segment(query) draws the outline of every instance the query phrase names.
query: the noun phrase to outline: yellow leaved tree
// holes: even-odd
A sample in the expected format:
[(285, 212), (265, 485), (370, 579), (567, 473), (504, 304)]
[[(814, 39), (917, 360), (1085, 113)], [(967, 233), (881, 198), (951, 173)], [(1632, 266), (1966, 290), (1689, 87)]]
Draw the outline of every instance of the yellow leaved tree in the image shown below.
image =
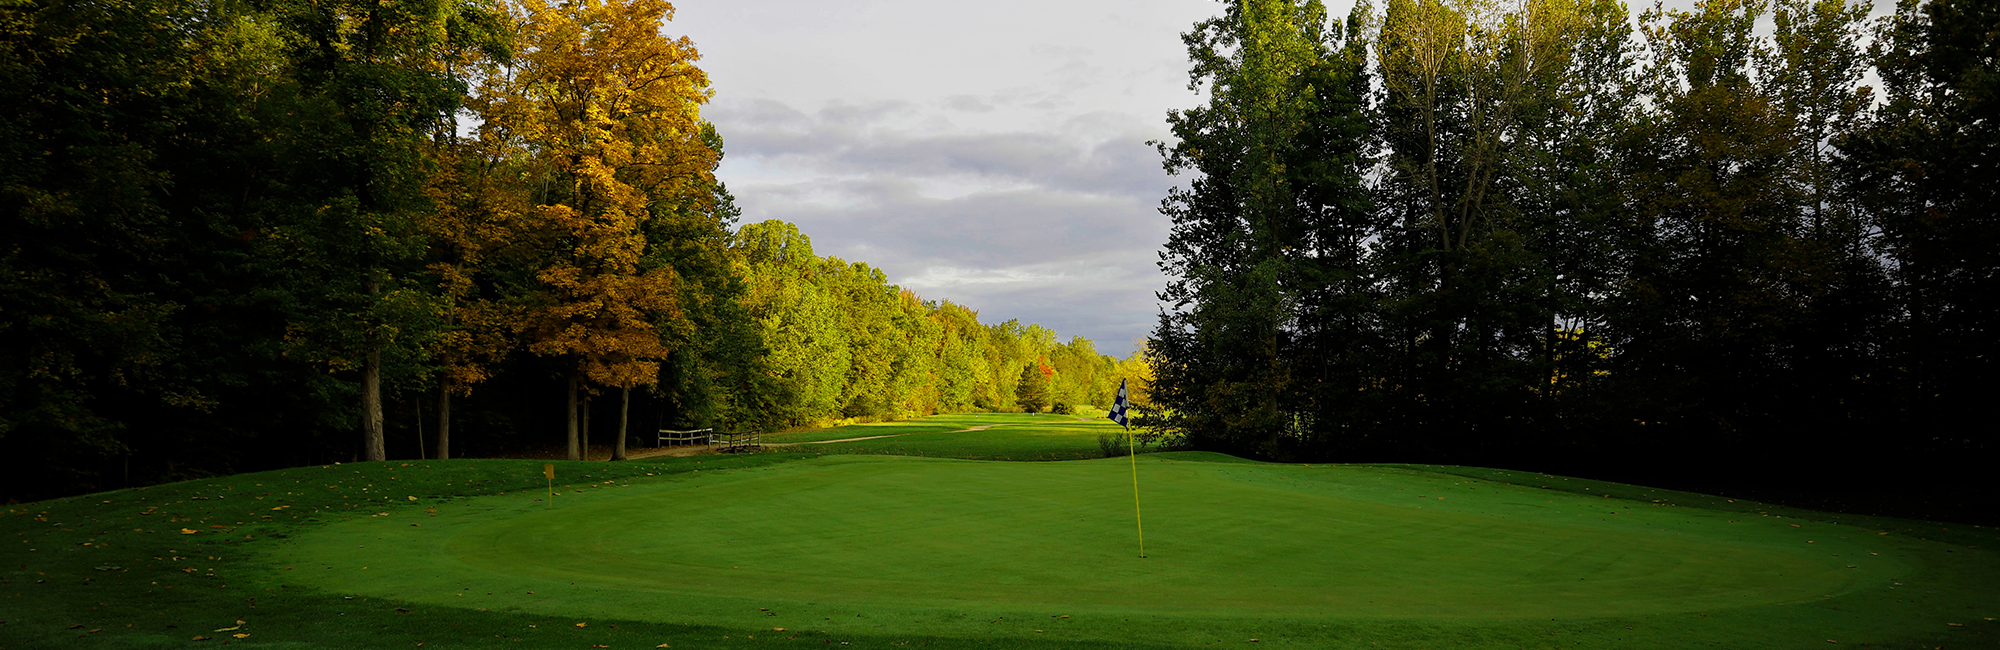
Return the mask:
[(668, 205), (708, 187), (717, 153), (702, 140), (699, 108), (709, 97), (707, 76), (692, 64), (699, 56), (689, 39), (664, 37), (658, 29), (672, 14), (672, 5), (660, 0), (520, 0), (511, 7), (517, 27), (515, 64), (488, 79), (483, 129), (526, 150), (531, 174), (529, 218), (543, 247), (535, 276), (537, 290), (521, 317), (530, 352), (560, 359), (568, 372), (568, 457), (576, 461), (587, 457), (587, 438), (580, 438), (579, 394), (617, 387), (625, 397), (612, 459), (623, 459), (629, 390), (658, 381), (660, 360), (669, 354), (661, 329), (686, 327), (674, 296), (677, 279), (669, 266), (647, 266), (644, 226), (656, 206)]
[(438, 148), (439, 170), (428, 189), (436, 209), (424, 222), (430, 249), (429, 270), (445, 303), (445, 328), (429, 347), (439, 375), (437, 457), (446, 460), (451, 454), (451, 397), (470, 395), (473, 387), (483, 382), (514, 347), (522, 316), (519, 306), (483, 293), (481, 277), (492, 259), (527, 239), (517, 236), (524, 230), (527, 213), (520, 175), (504, 152), (484, 141), (452, 141)]

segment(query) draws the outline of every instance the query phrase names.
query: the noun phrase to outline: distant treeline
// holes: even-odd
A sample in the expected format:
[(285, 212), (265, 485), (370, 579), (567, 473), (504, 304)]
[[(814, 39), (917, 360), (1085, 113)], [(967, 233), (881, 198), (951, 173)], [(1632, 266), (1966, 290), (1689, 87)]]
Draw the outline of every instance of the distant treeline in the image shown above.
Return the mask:
[(768, 378), (771, 384), (742, 392), (758, 402), (750, 405), (739, 398), (726, 400), (736, 420), (777, 428), (845, 418), (890, 419), (969, 410), (1017, 410), (1069, 413), (1081, 406), (1108, 406), (1122, 380), (1145, 381), (1148, 376), (1142, 350), (1122, 360), (1098, 353), (1090, 340), (1077, 336), (1062, 344), (1051, 329), (1012, 321), (982, 326), (976, 312), (950, 302), (926, 302), (910, 291), (889, 285), (883, 273), (864, 264), (814, 256), (809, 239), (787, 222), (771, 221), (743, 226), (733, 238), (732, 251), (748, 289), (736, 303), (747, 306), (751, 337), (769, 352), (758, 359), (756, 377)]
[(887, 419), (966, 409), (1062, 408), (1103, 402), (1133, 368), (1035, 325), (984, 325), (964, 306), (920, 300), (866, 265), (815, 256), (806, 237), (780, 221), (734, 228), (739, 212), (714, 174), (724, 141), (698, 114), (711, 92), (692, 42), (660, 35), (673, 7), (660, 0), (483, 0), (210, 2), (205, 0), (26, 0), (0, 3), (0, 469), (1, 498), (25, 498), (302, 463), (492, 453), (567, 444), (575, 457), (591, 435), (622, 455), (624, 436), (664, 428), (768, 429), (844, 419)]
[(1162, 428), (1196, 446), (1274, 458), (1448, 462), (1667, 476), (1681, 482), (1798, 479), (1798, 487), (1971, 476), (1953, 468), (1990, 467), (2000, 446), (1993, 415), (2000, 331), (2000, 4), (1985, 0), (1906, 0), (1881, 21), (1842, 0), (1698, 0), (1688, 11), (1651, 7), (1634, 20), (1617, 0), (1388, 0), (1331, 23), (1320, 1), (1247, 0), (1187, 33), (1192, 87), (1206, 90), (1207, 104), (1170, 116), (1176, 140), (1162, 147), (1168, 169), (1195, 179), (1162, 204), (1175, 223), (1162, 265), (1172, 279), (1153, 347)]

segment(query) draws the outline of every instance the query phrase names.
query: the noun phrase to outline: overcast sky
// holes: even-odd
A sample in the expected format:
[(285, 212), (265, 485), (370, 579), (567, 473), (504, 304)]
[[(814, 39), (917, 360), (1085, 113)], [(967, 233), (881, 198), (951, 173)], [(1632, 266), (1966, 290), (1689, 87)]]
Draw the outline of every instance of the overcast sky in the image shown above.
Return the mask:
[[(1186, 88), (1187, 59), (1179, 35), (1223, 7), (1214, 0), (1016, 0), (1010, 3), (926, 0), (681, 0), (666, 33), (689, 35), (697, 44), (717, 95), (705, 113), (726, 139), (726, 157), (719, 174), (736, 196), (747, 223), (774, 218), (794, 222), (812, 238), (817, 253), (877, 265), (896, 283), (933, 300), (948, 300), (974, 308), (988, 324), (1015, 319), (1092, 339), (1103, 353), (1124, 356), (1151, 330), (1158, 310), (1155, 293), (1165, 282), (1155, 263), (1169, 223), (1156, 209), (1175, 180), (1165, 175), (1148, 140), (1166, 138), (1165, 112), (1196, 105), (1201, 98)], [(1344, 17), (1352, 2), (1334, 0), (1329, 13)], [(1893, 11), (1893, 0), (1874, 0), (1877, 15)], [(1635, 16), (1651, 2), (1630, 1)], [(1694, 0), (1674, 0), (1668, 7), (1687, 8)]]
[(738, 199), (746, 223), (776, 218), (797, 223), (818, 252), (881, 267), (893, 282), (934, 300), (949, 300), (978, 310), (984, 323), (1014, 319), (1093, 339), (1101, 352), (1123, 356), (1150, 330), (1158, 313), (1154, 293), (1165, 283), (1155, 264), (1169, 224), (1156, 208), (1172, 183), (1147, 141), (1166, 137), (1165, 111), (1193, 106), (1200, 99), (1186, 89), (1186, 56), (1178, 35), (1222, 7), (1212, 0), (1020, 0), (1004, 3), (925, 0), (681, 0), (667, 32), (693, 38), (717, 95), (705, 112), (726, 140), (726, 160), (718, 174)]

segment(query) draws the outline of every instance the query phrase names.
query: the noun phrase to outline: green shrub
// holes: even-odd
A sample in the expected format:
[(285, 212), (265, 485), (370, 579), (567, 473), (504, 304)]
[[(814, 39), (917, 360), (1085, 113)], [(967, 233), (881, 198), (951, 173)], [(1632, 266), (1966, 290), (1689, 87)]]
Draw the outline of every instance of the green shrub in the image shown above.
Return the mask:
[(1097, 435), (1097, 441), (1100, 449), (1106, 458), (1128, 455), (1130, 450), (1124, 436), (1125, 435), (1106, 433)]

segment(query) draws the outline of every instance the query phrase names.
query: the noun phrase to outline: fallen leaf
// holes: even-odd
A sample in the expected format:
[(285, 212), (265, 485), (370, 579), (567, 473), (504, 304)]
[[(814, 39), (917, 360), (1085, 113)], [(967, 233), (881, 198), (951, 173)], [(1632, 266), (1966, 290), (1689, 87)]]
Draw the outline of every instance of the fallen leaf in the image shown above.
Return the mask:
[(211, 637), (199, 635), (197, 635), (190, 640), (197, 641), (201, 641), (210, 640)]
[(240, 629), (241, 625), (234, 626), (212, 630), (215, 632), (225, 632), (234, 631)]
[(575, 623), (575, 627), (581, 628), (586, 627), (587, 627), (587, 623), (583, 622)]
[(67, 629), (80, 629), (85, 626), (81, 624), (76, 624), (68, 627)]
[(1964, 627), (1964, 624), (1958, 623), (1949, 623), (1946, 625), (1953, 627)]
[[(779, 627), (775, 628), (773, 628), (773, 631), (785, 631), (785, 628)], [(1990, 620), (1992, 619), (1987, 619)]]
[(654, 647), (659, 648), (668, 648), (672, 647), (667, 643), (663, 643), (656, 646)]
[(246, 638), (251, 635), (248, 633), (238, 633), (238, 634), (231, 635), (235, 638), (240, 639)]
[(184, 528), (181, 530), (181, 534), (186, 535), (191, 535), (196, 534), (200, 532), (192, 529)]
[(418, 499), (417, 498), (413, 496), (409, 496), (407, 497), (409, 501), (415, 501)]

